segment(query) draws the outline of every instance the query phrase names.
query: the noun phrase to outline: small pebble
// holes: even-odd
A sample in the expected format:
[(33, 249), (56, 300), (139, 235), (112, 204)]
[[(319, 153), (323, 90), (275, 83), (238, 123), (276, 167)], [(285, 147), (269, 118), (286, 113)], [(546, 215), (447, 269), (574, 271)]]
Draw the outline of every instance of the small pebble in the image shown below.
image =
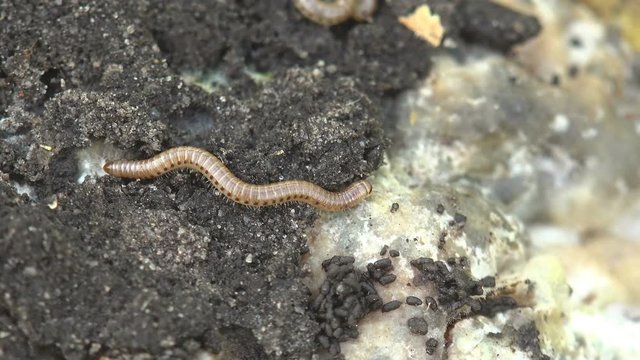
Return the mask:
[(491, 276), (486, 276), (480, 280), (480, 285), (483, 287), (495, 287), (496, 285), (495, 277)]
[(378, 280), (380, 284), (385, 285), (389, 284), (395, 281), (397, 277), (393, 274), (388, 274), (381, 277)]
[(438, 341), (434, 338), (431, 338), (426, 341), (426, 353), (429, 355), (433, 355), (438, 345)]
[(384, 245), (379, 254), (380, 256), (384, 256), (386, 254), (389, 247), (388, 245)]
[(393, 300), (384, 304), (381, 309), (382, 312), (389, 312), (397, 309), (401, 306), (401, 302), (397, 300)]
[(421, 299), (417, 297), (413, 296), (408, 296), (406, 299), (406, 303), (409, 305), (414, 306), (418, 306), (422, 304), (423, 303)]
[(393, 250), (389, 250), (389, 256), (394, 257), (398, 257), (400, 254), (398, 250), (392, 249)]
[(459, 213), (455, 213), (454, 216), (454, 220), (458, 225), (462, 226), (466, 223), (467, 217), (464, 215)]
[(436, 300), (432, 297), (426, 297), (425, 300), (425, 304), (429, 310), (430, 309), (436, 311), (438, 307)]
[(397, 212), (399, 208), (399, 204), (397, 203), (393, 203), (391, 207), (391, 208), (390, 212), (393, 213)]
[(443, 205), (442, 204), (438, 204), (436, 210), (437, 213), (439, 214), (443, 214), (445, 209)]
[(421, 317), (412, 317), (414, 318), (410, 318), (407, 322), (409, 329), (413, 334), (422, 335), (426, 335), (428, 332), (428, 325), (425, 319)]

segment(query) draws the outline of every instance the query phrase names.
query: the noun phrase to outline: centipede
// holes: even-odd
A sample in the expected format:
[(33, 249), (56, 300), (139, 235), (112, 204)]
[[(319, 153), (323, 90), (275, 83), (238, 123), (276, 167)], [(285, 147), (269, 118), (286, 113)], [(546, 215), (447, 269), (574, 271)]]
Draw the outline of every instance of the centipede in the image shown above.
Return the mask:
[(330, 26), (341, 23), (351, 18), (360, 21), (371, 21), (373, 14), (376, 10), (377, 0), (336, 0), (331, 2), (320, 0), (293, 0), (293, 4), (298, 10), (302, 14), (309, 19), (321, 25)]
[(232, 173), (216, 156), (200, 148), (183, 146), (169, 149), (145, 160), (113, 160), (105, 162), (103, 169), (107, 174), (117, 177), (129, 179), (152, 179), (176, 169), (186, 168), (201, 173), (222, 194), (235, 203), (256, 207), (268, 206), (292, 202), (306, 203), (316, 208), (327, 211), (342, 211), (356, 206), (372, 193), (372, 185), (366, 180), (360, 180), (355, 182), (342, 191), (336, 192), (329, 191), (313, 183), (302, 180), (290, 180), (267, 184), (253, 184), (245, 182)]

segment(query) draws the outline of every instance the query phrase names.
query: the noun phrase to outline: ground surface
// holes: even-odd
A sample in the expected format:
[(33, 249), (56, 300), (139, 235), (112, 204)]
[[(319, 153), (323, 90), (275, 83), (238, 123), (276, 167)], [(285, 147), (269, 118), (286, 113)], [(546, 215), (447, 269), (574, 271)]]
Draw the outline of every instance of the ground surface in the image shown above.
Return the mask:
[[(255, 210), (234, 205), (215, 195), (202, 179), (183, 172), (147, 182), (130, 182), (104, 177), (79, 184), (78, 151), (105, 142), (132, 157), (144, 157), (176, 145), (199, 146), (213, 151), (243, 180), (260, 183), (301, 177), (333, 190), (367, 175), (380, 166), (387, 137), (382, 129), (382, 103), (427, 75), (432, 49), (397, 22), (396, 16), (412, 8), (416, 1), (396, 1), (392, 7), (382, 3), (372, 24), (348, 23), (327, 29), (305, 20), (286, 0), (256, 1), (163, 1), (141, 2), (101, 1), (7, 1), (0, 4), (0, 304), (0, 352), (6, 358), (75, 359), (105, 355), (114, 358), (134, 355), (186, 358), (203, 349), (242, 358), (307, 358), (318, 351), (318, 324), (309, 309), (310, 291), (302, 284), (298, 259), (306, 250), (306, 232), (318, 214), (309, 206), (293, 205)], [(454, 39), (468, 30), (464, 7), (457, 2), (433, 1)], [(218, 72), (225, 80), (211, 92), (181, 80), (181, 73), (194, 70)], [(503, 52), (515, 39), (501, 37), (505, 27), (470, 40)], [(266, 74), (272, 80), (263, 85), (253, 81), (247, 72)], [(503, 18), (507, 27), (514, 19), (491, 10), (482, 16)], [(31, 186), (30, 196), (17, 194), (15, 184)]]

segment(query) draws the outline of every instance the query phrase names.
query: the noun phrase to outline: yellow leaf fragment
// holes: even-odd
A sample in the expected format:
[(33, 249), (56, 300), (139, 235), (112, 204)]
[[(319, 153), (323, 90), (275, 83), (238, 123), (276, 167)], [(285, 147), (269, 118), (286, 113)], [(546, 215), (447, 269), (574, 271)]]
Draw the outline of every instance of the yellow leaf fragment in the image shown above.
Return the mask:
[(398, 18), (399, 22), (414, 32), (419, 37), (425, 40), (434, 47), (438, 47), (442, 40), (444, 33), (444, 29), (442, 26), (439, 15), (430, 13), (431, 11), (428, 5), (421, 5), (411, 14), (407, 16), (402, 16)]

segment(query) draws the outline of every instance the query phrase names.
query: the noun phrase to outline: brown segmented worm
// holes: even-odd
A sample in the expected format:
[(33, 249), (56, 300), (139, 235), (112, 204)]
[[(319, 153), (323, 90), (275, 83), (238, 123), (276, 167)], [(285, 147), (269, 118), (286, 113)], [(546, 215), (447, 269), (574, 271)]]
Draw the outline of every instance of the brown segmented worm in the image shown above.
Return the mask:
[(336, 0), (332, 1), (314, 0), (293, 0), (294, 5), (304, 16), (313, 21), (322, 25), (331, 26), (345, 21), (350, 18), (360, 21), (370, 21), (376, 8), (377, 0)]
[(284, 181), (270, 184), (260, 185), (249, 184), (236, 177), (219, 159), (207, 151), (193, 147), (176, 147), (163, 152), (145, 160), (118, 160), (106, 162), (103, 168), (105, 172), (111, 175), (124, 178), (139, 179), (154, 178), (174, 169), (187, 168), (200, 172), (212, 183), (215, 188), (231, 200), (245, 205), (256, 206), (263, 206), (272, 205), (295, 201), (307, 203), (319, 209), (330, 211), (339, 211), (355, 206), (372, 193), (372, 185), (366, 180), (357, 181), (341, 192), (330, 192), (310, 182), (298, 180)]

